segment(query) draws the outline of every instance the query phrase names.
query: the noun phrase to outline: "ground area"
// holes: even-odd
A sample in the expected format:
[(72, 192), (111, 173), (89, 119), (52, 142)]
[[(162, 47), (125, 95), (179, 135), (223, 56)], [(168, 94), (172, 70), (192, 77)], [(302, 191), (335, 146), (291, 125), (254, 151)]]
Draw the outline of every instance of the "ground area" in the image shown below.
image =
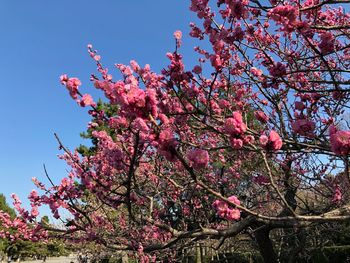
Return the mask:
[[(46, 263), (68, 263), (72, 262), (77, 263), (76, 257), (72, 257), (74, 256), (70, 257), (64, 257), (48, 258), (46, 261)], [(28, 261), (19, 261), (22, 263), (41, 263), (44, 261), (40, 260), (32, 260)], [(0, 261), (1, 262), (7, 263), (7, 261)], [(16, 262), (14, 261), (10, 262), (12, 263)]]

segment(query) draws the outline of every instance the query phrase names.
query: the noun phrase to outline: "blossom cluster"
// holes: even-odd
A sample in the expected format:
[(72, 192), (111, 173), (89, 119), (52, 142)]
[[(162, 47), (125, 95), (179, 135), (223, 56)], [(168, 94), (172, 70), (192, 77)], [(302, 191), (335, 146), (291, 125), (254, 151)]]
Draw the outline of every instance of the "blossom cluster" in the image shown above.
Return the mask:
[[(240, 213), (239, 209), (233, 208), (226, 202), (221, 200), (216, 200), (212, 204), (217, 213), (218, 216), (225, 219), (232, 221), (233, 220), (239, 220), (240, 218)], [(231, 196), (227, 199), (231, 202), (237, 205), (240, 205), (240, 202), (236, 196)]]
[[(182, 41), (187, 37), (178, 30), (174, 33), (175, 51), (166, 53), (167, 63), (158, 74), (149, 64), (139, 65), (134, 59), (127, 64), (114, 64), (121, 79), (115, 79), (111, 71), (103, 65), (101, 55), (88, 44), (88, 52), (99, 72), (90, 76), (91, 86), (103, 92), (105, 103), (95, 103), (92, 95), (81, 93), (82, 85), (80, 79), (63, 74), (59, 80), (79, 106), (88, 107), (91, 118), (85, 136), (91, 138), (92, 146), (69, 151), (58, 138), (59, 147), (65, 152), (60, 157), (69, 167), (68, 174), (57, 185), (47, 186), (34, 177), (33, 182), (40, 190), (29, 193), (30, 209), (25, 210), (17, 196), (13, 196), (17, 216), (14, 220), (1, 211), (0, 218), (2, 226), (0, 237), (36, 239), (47, 234), (37, 222), (40, 206), (47, 205), (56, 219), (67, 220), (62, 237), (81, 242), (95, 242), (99, 244), (112, 244), (121, 249), (134, 251), (146, 262), (151, 258), (155, 260), (156, 248), (169, 248), (176, 239), (195, 237), (204, 229), (221, 229), (245, 221), (247, 215), (266, 223), (272, 217), (271, 225), (287, 213), (298, 213), (304, 208), (303, 217), (315, 215), (315, 211), (305, 206), (308, 196), (320, 197), (324, 211), (337, 207), (350, 198), (346, 193), (347, 185), (344, 180), (328, 183), (335, 167), (339, 167), (350, 154), (350, 131), (335, 127), (345, 127), (343, 117), (350, 100), (348, 93), (348, 69), (350, 65), (350, 51), (345, 40), (349, 35), (350, 16), (341, 8), (325, 7), (317, 1), (271, 1), (263, 4), (256, 1), (218, 0), (192, 0), (190, 8), (198, 18), (198, 22), (190, 24), (190, 36), (200, 40), (209, 40), (209, 48), (194, 47), (199, 60), (188, 67), (184, 66), (186, 59), (181, 52)], [(62, 210), (70, 215), (69, 219), (62, 217)], [(256, 229), (256, 223), (245, 228)], [(286, 224), (291, 217), (284, 217)]]

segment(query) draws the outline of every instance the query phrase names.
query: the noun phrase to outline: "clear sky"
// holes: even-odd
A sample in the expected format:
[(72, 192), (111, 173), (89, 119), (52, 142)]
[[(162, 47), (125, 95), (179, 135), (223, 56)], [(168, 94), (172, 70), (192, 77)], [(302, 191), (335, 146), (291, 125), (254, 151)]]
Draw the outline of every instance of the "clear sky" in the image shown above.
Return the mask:
[[(59, 76), (64, 73), (80, 78), (83, 84), (82, 91), (92, 93), (96, 101), (99, 94), (92, 88), (89, 78), (90, 74), (96, 72), (96, 66), (86, 51), (86, 45), (90, 43), (97, 49), (102, 57), (102, 63), (114, 72), (113, 65), (117, 63), (127, 63), (134, 58), (141, 66), (148, 62), (157, 72), (168, 63), (164, 53), (174, 50), (173, 32), (178, 29), (183, 31), (184, 39), (181, 51), (185, 54), (191, 54), (195, 42), (187, 37), (189, 30), (188, 23), (194, 19), (188, 8), (190, 1), (166, 0), (138, 0), (134, 1), (108, 0), (95, 1), (89, 0), (62, 0), (58, 1), (36, 0), (27, 1), (11, 0), (1, 0), (0, 7), (0, 85), (1, 93), (0, 164), (0, 191), (8, 197), (15, 191), (23, 201), (34, 187), (30, 178), (45, 179), (43, 164), (45, 163), (49, 173), (57, 183), (66, 173), (65, 164), (56, 157), (59, 152), (53, 133), (57, 132), (65, 145), (72, 149), (82, 142), (78, 134), (85, 129), (90, 117), (69, 96), (67, 91), (59, 82)], [(195, 64), (194, 58), (188, 56), (191, 67)]]

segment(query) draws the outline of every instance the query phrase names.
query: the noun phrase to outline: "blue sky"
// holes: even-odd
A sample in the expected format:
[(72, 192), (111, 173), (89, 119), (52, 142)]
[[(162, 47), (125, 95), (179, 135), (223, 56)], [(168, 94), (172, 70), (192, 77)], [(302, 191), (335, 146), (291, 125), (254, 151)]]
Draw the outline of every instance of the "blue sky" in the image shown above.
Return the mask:
[(59, 76), (64, 73), (81, 78), (83, 84), (82, 91), (92, 93), (96, 99), (100, 94), (93, 89), (89, 81), (90, 74), (96, 72), (96, 66), (86, 52), (86, 45), (90, 43), (97, 49), (102, 57), (102, 63), (114, 72), (113, 65), (117, 63), (127, 63), (134, 58), (141, 66), (148, 62), (154, 70), (158, 71), (167, 64), (165, 53), (174, 50), (173, 32), (178, 29), (184, 32), (183, 46), (181, 49), (191, 66), (195, 64), (195, 58), (190, 56), (195, 43), (187, 37), (189, 30), (188, 23), (194, 19), (188, 8), (189, 1), (165, 0), (114, 1), (110, 0), (95, 1), (87, 0), (66, 0), (54, 1), (40, 0), (24, 1), (2, 0), (0, 4), (0, 71), (1, 81), (0, 85), (2, 105), (0, 109), (2, 119), (0, 131), (0, 175), (1, 179), (0, 191), (8, 197), (15, 191), (23, 201), (34, 187), (31, 181), (31, 176), (46, 180), (42, 166), (44, 162), (51, 176), (57, 183), (66, 173), (66, 165), (56, 157), (59, 152), (53, 133), (57, 133), (66, 146), (72, 149), (82, 142), (78, 134), (85, 129), (90, 117), (70, 97), (59, 81)]

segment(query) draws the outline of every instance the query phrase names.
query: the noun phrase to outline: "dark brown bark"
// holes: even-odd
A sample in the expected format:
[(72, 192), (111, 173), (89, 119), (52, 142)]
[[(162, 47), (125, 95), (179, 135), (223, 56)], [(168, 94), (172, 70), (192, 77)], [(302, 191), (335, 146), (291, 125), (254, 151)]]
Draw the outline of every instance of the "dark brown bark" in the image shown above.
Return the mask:
[(299, 258), (299, 253), (302, 252), (305, 246), (306, 238), (306, 234), (304, 229), (300, 229), (302, 230), (298, 230), (295, 236), (295, 246), (291, 253), (290, 254), (288, 261), (288, 263), (293, 263), (298, 262)]
[(277, 263), (277, 257), (275, 252), (273, 246), (272, 242), (269, 236), (270, 230), (270, 229), (266, 227), (262, 227), (256, 231), (254, 235), (259, 248), (260, 253), (263, 258), (265, 263)]

